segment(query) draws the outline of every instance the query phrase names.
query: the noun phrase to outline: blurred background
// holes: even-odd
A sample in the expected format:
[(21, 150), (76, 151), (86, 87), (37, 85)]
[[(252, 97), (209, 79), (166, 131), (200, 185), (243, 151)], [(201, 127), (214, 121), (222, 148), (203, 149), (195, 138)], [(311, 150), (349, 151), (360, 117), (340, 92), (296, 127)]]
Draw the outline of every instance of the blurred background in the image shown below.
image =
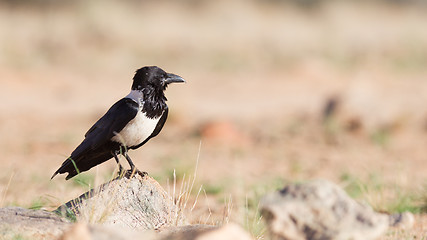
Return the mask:
[(137, 1), (1, 0), (0, 5), (0, 160), (0, 206), (16, 205), (26, 207), (52, 209), (111, 177), (115, 171), (114, 161), (110, 161), (65, 183), (63, 175), (50, 181), (52, 174), (82, 140), (85, 132), (115, 101), (128, 94), (135, 70), (146, 65), (155, 65), (185, 78), (188, 84), (171, 86), (166, 93), (170, 110), (168, 121), (160, 135), (136, 151), (130, 153), (139, 169), (147, 171), (168, 190), (175, 176), (178, 185), (196, 179), (192, 195), (197, 204), (189, 214), (192, 222), (219, 224), (230, 219), (241, 223), (257, 237), (262, 236), (264, 229), (257, 213), (258, 200), (264, 193), (278, 189), (288, 182), (304, 181), (315, 178), (324, 178), (340, 184), (352, 197), (370, 204), (377, 210), (392, 212), (408, 210), (417, 213), (418, 225), (408, 236), (423, 234), (427, 224), (427, 66), (427, 2), (422, 0), (335, 1), (331, 0), (223, 0)]

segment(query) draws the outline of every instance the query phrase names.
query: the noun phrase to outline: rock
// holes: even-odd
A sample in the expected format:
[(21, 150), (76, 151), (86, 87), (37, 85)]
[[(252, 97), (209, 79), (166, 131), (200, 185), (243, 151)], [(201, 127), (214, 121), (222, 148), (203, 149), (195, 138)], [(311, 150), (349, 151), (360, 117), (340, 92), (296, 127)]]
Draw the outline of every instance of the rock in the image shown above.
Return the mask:
[(249, 234), (238, 225), (233, 223), (229, 223), (229, 224), (223, 226), (219, 228), (204, 233), (198, 236), (195, 240), (215, 240), (219, 239), (224, 240), (251, 240), (252, 238)]
[(98, 187), (63, 205), (56, 210), (64, 216), (75, 216), (78, 221), (92, 224), (113, 225), (142, 230), (147, 229), (157, 229), (162, 227), (179, 225), (184, 223), (184, 218), (170, 196), (164, 190), (154, 179), (145, 174), (137, 173), (130, 178), (130, 172), (127, 172), (126, 176), (121, 178), (117, 178)]
[[(139, 173), (133, 175), (128, 172), (125, 177), (115, 179), (102, 185), (59, 207), (54, 213), (40, 210), (30, 210), (17, 207), (0, 208), (0, 239), (14, 239), (20, 237), (26, 239), (50, 239), (71, 240), (105, 240), (112, 239), (121, 240), (129, 239), (162, 240), (168, 239), (177, 240), (181, 239), (190, 240), (231, 239), (242, 240), (251, 239), (249, 235), (237, 225), (231, 224), (221, 227), (206, 225), (191, 225), (181, 226), (185, 221), (173, 201), (156, 181), (145, 174)], [(78, 222), (73, 224), (66, 218), (71, 218)], [(64, 215), (62, 217), (56, 214)]]
[(5, 208), (0, 208), (0, 239), (16, 239), (20, 238), (27, 239), (56, 239), (72, 224), (67, 220), (60, 217), (54, 213), (42, 210), (31, 210), (18, 207), (7, 207)]
[(223, 226), (219, 227), (207, 225), (190, 225), (172, 228), (168, 229), (161, 233), (159, 240), (215, 240), (219, 239), (224, 240), (250, 240), (252, 239), (250, 235), (238, 225), (233, 223), (230, 223)]
[(176, 240), (186, 240), (195, 239), (199, 236), (207, 232), (217, 229), (218, 227), (210, 225), (196, 224), (194, 225), (188, 225), (176, 227), (171, 227), (163, 229), (161, 229), (161, 232), (158, 237), (159, 240), (167, 240), (171, 239)]
[(61, 236), (60, 240), (107, 240), (111, 239), (118, 240), (125, 240), (129, 239), (142, 240), (214, 240), (218, 239), (225, 240), (251, 240), (252, 238), (242, 228), (235, 224), (230, 224), (220, 227), (205, 225), (190, 225), (174, 227), (167, 227), (162, 229), (160, 233), (153, 230), (129, 230), (119, 226), (89, 225), (80, 223), (76, 223), (67, 231)]
[[(154, 229), (165, 228), (182, 225), (185, 221), (184, 217), (173, 201), (164, 190), (153, 178), (141, 173), (132, 174), (128, 171), (124, 177), (117, 178), (100, 186), (61, 206), (54, 213), (40, 210), (31, 210), (15, 207), (0, 208), (0, 239), (12, 239), (16, 238), (33, 239), (57, 239), (60, 235), (62, 240), (114, 239), (154, 239), (155, 234)], [(78, 224), (71, 225), (70, 218), (78, 221)], [(153, 231), (142, 231), (150, 228)]]
[(200, 236), (211, 231), (213, 231), (218, 228), (218, 227), (210, 225), (204, 225), (199, 224), (195, 225), (188, 225), (176, 227), (170, 227), (162, 230), (158, 237), (159, 240), (192, 240), (196, 239)]
[(87, 225), (82, 223), (76, 223), (65, 232), (59, 239), (60, 240), (90, 240), (92, 239), (91, 234)]
[(133, 239), (137, 240), (140, 239), (149, 240), (153, 240), (157, 239), (157, 233), (152, 230), (130, 230), (126, 228), (118, 226), (94, 225), (90, 225), (83, 223), (76, 223), (66, 231), (64, 233), (58, 240), (108, 240), (112, 239), (117, 240), (124, 240)]
[(415, 218), (413, 214), (409, 212), (404, 212), (402, 213), (397, 213), (389, 215), (389, 224), (391, 227), (395, 227), (403, 229), (409, 229), (413, 227), (415, 223)]
[(286, 187), (280, 191), (270, 194), (264, 197), (261, 202), (261, 209), (262, 215), (267, 223), (272, 239), (291, 240), (309, 239), (314, 240), (318, 239), (327, 240), (331, 239), (338, 240), (350, 239), (355, 240), (364, 240), (375, 239), (384, 233), (388, 229), (390, 220), (388, 215), (375, 212), (369, 206), (361, 205), (352, 199), (340, 188), (334, 184), (324, 180), (318, 180), (300, 184), (293, 184)]

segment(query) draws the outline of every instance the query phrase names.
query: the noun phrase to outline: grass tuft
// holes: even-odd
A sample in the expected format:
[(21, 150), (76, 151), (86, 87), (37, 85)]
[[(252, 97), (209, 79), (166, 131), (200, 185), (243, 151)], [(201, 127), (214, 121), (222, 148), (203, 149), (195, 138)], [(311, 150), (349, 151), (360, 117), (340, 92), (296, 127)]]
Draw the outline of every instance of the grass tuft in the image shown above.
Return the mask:
[(341, 177), (342, 184), (345, 190), (350, 197), (360, 200), (365, 201), (377, 211), (382, 212), (394, 213), (398, 212), (399, 213), (407, 211), (414, 213), (419, 213), (426, 212), (425, 208), (426, 200), (423, 204), (423, 196), (419, 192), (412, 190), (405, 190), (401, 187), (396, 185), (386, 185), (378, 175), (372, 174), (366, 182), (353, 175), (345, 172)]
[[(201, 142), (200, 140), (193, 176), (186, 177), (184, 172), (178, 191), (177, 175), (175, 169), (173, 172), (173, 185), (171, 190), (169, 184), (169, 180), (167, 180), (168, 189), (168, 193), (173, 200), (177, 208), (175, 212), (171, 217), (170, 221), (176, 226), (180, 224), (185, 217), (186, 214), (191, 214), (197, 204), (199, 196), (203, 188), (200, 186), (192, 204), (190, 202), (191, 197), (197, 175), (197, 172), (199, 161), (201, 149)], [(189, 209), (190, 203), (191, 207)]]

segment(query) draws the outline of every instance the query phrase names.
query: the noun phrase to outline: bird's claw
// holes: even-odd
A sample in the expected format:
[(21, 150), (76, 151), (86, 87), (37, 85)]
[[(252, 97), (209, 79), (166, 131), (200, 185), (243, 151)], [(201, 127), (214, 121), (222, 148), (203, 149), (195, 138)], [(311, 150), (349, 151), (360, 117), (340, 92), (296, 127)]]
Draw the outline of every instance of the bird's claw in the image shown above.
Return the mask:
[(126, 171), (124, 176), (129, 179), (135, 176), (136, 175), (141, 175), (139, 176), (144, 177), (149, 174), (148, 173), (144, 171), (142, 172), (136, 168), (132, 169)]

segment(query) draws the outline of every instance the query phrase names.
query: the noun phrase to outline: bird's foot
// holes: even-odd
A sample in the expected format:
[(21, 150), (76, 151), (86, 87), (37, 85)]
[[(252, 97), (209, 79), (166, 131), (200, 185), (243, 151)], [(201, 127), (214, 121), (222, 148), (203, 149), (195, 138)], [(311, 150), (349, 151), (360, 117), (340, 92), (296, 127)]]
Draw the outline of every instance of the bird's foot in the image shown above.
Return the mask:
[(129, 179), (135, 176), (136, 175), (140, 175), (142, 177), (146, 176), (147, 174), (148, 176), (148, 173), (144, 171), (142, 172), (136, 168), (131, 169), (126, 171), (124, 176)]

